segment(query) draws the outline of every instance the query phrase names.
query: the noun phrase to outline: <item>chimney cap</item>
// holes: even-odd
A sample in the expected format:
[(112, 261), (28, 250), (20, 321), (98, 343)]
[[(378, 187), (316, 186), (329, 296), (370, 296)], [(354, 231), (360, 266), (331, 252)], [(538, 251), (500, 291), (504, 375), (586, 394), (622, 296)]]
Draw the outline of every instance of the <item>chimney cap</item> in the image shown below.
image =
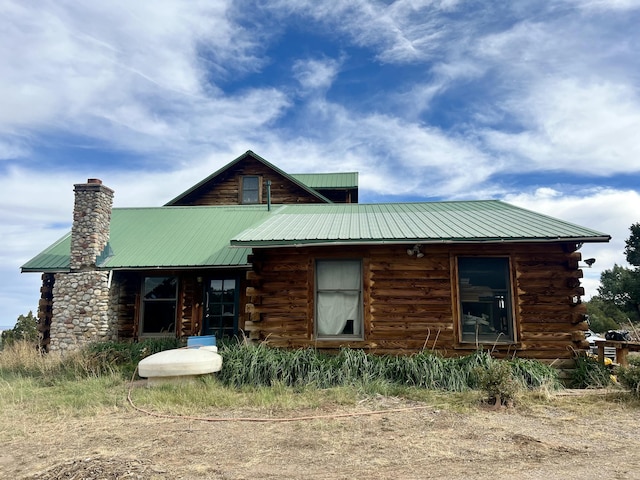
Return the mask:
[(95, 178), (89, 178), (87, 181), (88, 184), (96, 184), (101, 185), (102, 183), (103, 182), (99, 179)]

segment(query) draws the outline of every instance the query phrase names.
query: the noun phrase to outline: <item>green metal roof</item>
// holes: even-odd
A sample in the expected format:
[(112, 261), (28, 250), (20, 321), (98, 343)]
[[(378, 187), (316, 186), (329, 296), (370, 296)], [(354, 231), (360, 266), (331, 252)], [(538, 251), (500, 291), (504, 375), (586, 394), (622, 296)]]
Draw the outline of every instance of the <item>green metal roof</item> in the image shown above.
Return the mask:
[(292, 177), (311, 188), (316, 189), (343, 189), (358, 188), (358, 172), (341, 172), (339, 173), (315, 173), (291, 174)]
[[(109, 244), (112, 253), (99, 266), (106, 269), (163, 267), (172, 268), (218, 266), (239, 266), (247, 264), (248, 249), (230, 248), (229, 239), (270, 215), (266, 206), (199, 206), (189, 207), (134, 208), (114, 209), (112, 213)], [(22, 266), (22, 271), (68, 271), (70, 263), (70, 233)]]
[[(551, 241), (606, 242), (611, 239), (609, 235), (498, 201), (477, 201), (388, 204), (331, 204), (274, 206), (270, 212), (265, 205), (249, 206), (210, 206), (113, 209), (108, 254), (98, 266), (106, 269), (227, 267), (247, 265), (247, 256), (250, 247), (313, 244), (317, 245), (398, 243), (475, 242), (546, 242)], [(48, 272), (69, 271), (70, 233), (22, 266), (23, 271)]]
[(522, 241), (539, 242), (554, 241), (605, 242), (611, 240), (609, 235), (524, 209), (497, 200), (482, 201), (382, 204), (285, 205), (280, 208), (268, 219), (234, 237), (231, 242), (234, 246), (281, 246), (301, 244), (377, 243), (438, 242), (511, 242)]

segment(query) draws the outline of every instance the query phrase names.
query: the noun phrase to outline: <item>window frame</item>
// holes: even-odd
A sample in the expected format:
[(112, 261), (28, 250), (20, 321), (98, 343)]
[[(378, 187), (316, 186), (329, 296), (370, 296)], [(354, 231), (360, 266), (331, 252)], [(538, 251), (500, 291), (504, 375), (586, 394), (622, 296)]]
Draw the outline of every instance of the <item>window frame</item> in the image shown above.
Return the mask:
[[(455, 291), (457, 296), (456, 303), (457, 308), (456, 317), (456, 327), (458, 331), (458, 342), (464, 345), (475, 344), (473, 345), (488, 344), (514, 344), (518, 343), (518, 321), (516, 311), (515, 278), (512, 259), (507, 255), (457, 255), (455, 258)], [(503, 289), (505, 296), (504, 300), (505, 304), (504, 309), (506, 314), (507, 330), (510, 330), (510, 334), (502, 334), (498, 333), (492, 337), (486, 334), (482, 337), (478, 337), (477, 330), (472, 339), (468, 337), (468, 332), (465, 339), (464, 324), (464, 315), (462, 280), (460, 269), (460, 259), (490, 259), (504, 261), (506, 288)], [(492, 308), (489, 301), (482, 302), (479, 300), (476, 302), (464, 302), (465, 303), (484, 303), (490, 309)], [(496, 319), (492, 319), (489, 326), (495, 328), (495, 323)], [(494, 302), (500, 303), (498, 295), (494, 295)], [(500, 290), (486, 285), (476, 285), (490, 288), (493, 290)], [(495, 303), (493, 308), (500, 308), (500, 306), (495, 307)]]
[[(314, 326), (313, 330), (314, 338), (319, 341), (344, 340), (363, 341), (365, 336), (364, 313), (364, 263), (362, 258), (317, 258), (314, 263), (314, 271), (313, 275), (314, 281)], [(319, 334), (319, 297), (322, 293), (337, 292), (341, 291), (357, 291), (358, 299), (357, 312), (358, 310), (358, 316), (357, 320), (360, 332), (357, 334), (341, 333), (333, 335)], [(358, 264), (359, 277), (358, 279), (359, 285), (357, 289), (319, 289), (318, 265), (322, 263), (330, 264), (335, 263), (353, 262)], [(354, 323), (352, 328), (355, 333), (356, 330), (356, 324)]]
[[(176, 326), (177, 322), (179, 290), (179, 277), (175, 275), (147, 275), (142, 277), (141, 285), (140, 306), (140, 318), (139, 337), (160, 337), (175, 336), (177, 331)], [(145, 316), (149, 304), (159, 305), (164, 303), (168, 304), (173, 303), (173, 316), (172, 329), (165, 332), (149, 332), (145, 331)], [(146, 298), (146, 283), (148, 279), (175, 279), (175, 286), (173, 298)]]
[[(258, 175), (243, 175), (240, 177), (239, 194), (239, 203), (245, 205), (262, 204), (262, 176)], [(249, 189), (245, 188), (245, 179), (256, 179), (257, 183), (256, 189)], [(257, 193), (257, 201), (245, 201), (245, 192), (253, 192)]]
[[(220, 335), (220, 331), (212, 326), (210, 320), (207, 318), (209, 306), (213, 304), (219, 305), (224, 309), (225, 305), (233, 304), (233, 314), (232, 331), (228, 338), (232, 338), (238, 335), (240, 329), (239, 324), (240, 318), (239, 313), (240, 305), (239, 301), (240, 297), (241, 281), (239, 276), (231, 275), (214, 275), (206, 278), (203, 284), (202, 335), (215, 335), (218, 339), (227, 337), (224, 334)], [(209, 289), (213, 281), (218, 281), (222, 282), (222, 296), (220, 302), (209, 302)], [(224, 301), (224, 287), (225, 283), (233, 280), (234, 284), (233, 302)], [(217, 317), (224, 317), (224, 312), (216, 316)], [(222, 324), (221, 328), (223, 332), (227, 330)], [(211, 318), (215, 315), (211, 314)], [(217, 323), (215, 327), (219, 326)]]

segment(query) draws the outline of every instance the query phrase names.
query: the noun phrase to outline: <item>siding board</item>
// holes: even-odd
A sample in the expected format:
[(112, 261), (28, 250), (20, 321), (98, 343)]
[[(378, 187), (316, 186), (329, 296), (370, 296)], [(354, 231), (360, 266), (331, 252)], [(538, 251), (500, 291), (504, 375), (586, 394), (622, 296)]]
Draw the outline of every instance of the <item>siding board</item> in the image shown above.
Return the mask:
[[(571, 359), (576, 349), (584, 348), (584, 306), (573, 303), (574, 297), (583, 294), (578, 282), (583, 273), (576, 269), (578, 254), (563, 244), (534, 245), (510, 244), (477, 246), (457, 245), (436, 245), (426, 249), (424, 258), (409, 257), (405, 251), (412, 245), (351, 247), (347, 251), (339, 247), (264, 248), (254, 250), (255, 264), (247, 292), (263, 301), (252, 309), (259, 313), (261, 321), (246, 324), (252, 338), (266, 339), (270, 345), (297, 348), (308, 346), (330, 350), (342, 347), (363, 348), (376, 353), (409, 353), (428, 348), (434, 349), (445, 355), (463, 355), (476, 351), (477, 345), (459, 342), (457, 315), (457, 277), (454, 266), (456, 256), (482, 255), (507, 257), (511, 258), (517, 338), (515, 343), (486, 345), (499, 357), (514, 355), (552, 362), (558, 359)], [(364, 340), (316, 340), (313, 334), (314, 298), (313, 273), (315, 258), (363, 258)]]

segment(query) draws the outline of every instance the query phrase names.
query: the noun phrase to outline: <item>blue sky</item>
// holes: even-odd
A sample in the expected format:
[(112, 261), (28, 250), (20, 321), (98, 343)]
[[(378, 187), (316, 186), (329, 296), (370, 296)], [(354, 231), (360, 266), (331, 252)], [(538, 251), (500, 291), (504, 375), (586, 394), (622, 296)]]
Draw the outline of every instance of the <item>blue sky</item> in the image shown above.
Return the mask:
[(640, 0), (453, 1), (447, 0), (365, 1), (173, 1), (136, 2), (0, 1), (0, 277), (1, 325), (13, 325), (17, 316), (38, 308), (39, 274), (19, 274), (19, 266), (67, 232), (71, 223), (72, 185), (96, 177), (115, 190), (115, 207), (161, 205), (249, 149), (288, 172), (360, 171), (360, 202), (497, 198), (613, 235), (611, 244), (584, 245), (583, 258), (597, 257), (595, 266), (585, 270), (584, 284), (588, 297), (596, 293), (600, 272), (616, 263), (625, 265), (623, 249), (629, 226), (640, 217)]

